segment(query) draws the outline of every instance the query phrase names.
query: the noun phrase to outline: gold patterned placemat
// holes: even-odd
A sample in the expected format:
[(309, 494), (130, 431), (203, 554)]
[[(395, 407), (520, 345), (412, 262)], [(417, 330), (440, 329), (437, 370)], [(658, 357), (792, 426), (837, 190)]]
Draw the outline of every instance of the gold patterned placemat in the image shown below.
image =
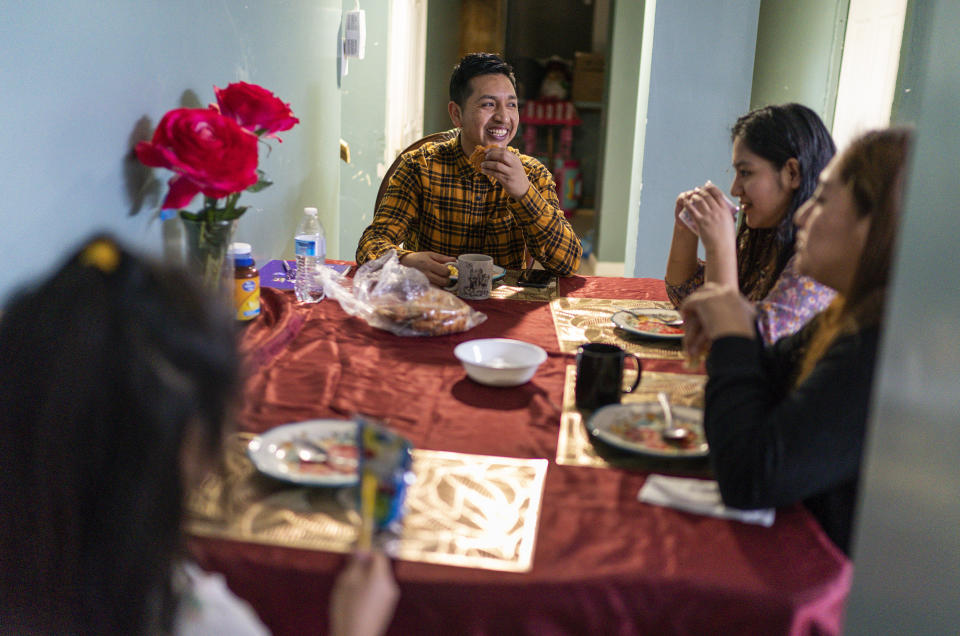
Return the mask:
[[(416, 478), (407, 493), (402, 534), (391, 550), (394, 558), (456, 566), (525, 573), (531, 569), (544, 481), (548, 462), (544, 459), (521, 459), (421, 450), (413, 451), (413, 472)], [(346, 553), (354, 548), (360, 519), (355, 509), (356, 488), (309, 488), (277, 481), (260, 474), (246, 456), (246, 447), (253, 435), (239, 433), (226, 444), (222, 469), (212, 473), (188, 496), (188, 532), (198, 535), (298, 548)]]
[[(556, 464), (605, 468), (630, 468), (656, 472), (676, 472), (693, 475), (708, 474), (708, 467), (703, 459), (666, 459), (642, 456), (611, 447), (601, 443), (595, 445), (585, 428), (585, 419), (589, 418), (590, 412), (582, 412), (575, 406), (576, 365), (568, 365), (566, 369), (561, 420), (556, 457)], [(704, 392), (707, 376), (699, 375), (644, 371), (641, 377), (641, 382), (634, 392), (623, 395), (622, 402), (656, 402), (659, 390), (666, 392), (672, 404), (702, 408), (704, 404)], [(625, 382), (632, 384), (636, 373), (629, 369), (625, 371)]]
[(561, 297), (551, 301), (550, 306), (560, 348), (563, 353), (575, 353), (580, 345), (587, 343), (601, 343), (614, 344), (641, 358), (652, 358), (672, 360), (682, 360), (683, 356), (679, 340), (649, 339), (635, 336), (615, 326), (610, 318), (617, 311), (616, 307), (674, 309), (670, 301), (598, 299)]
[(557, 278), (553, 277), (549, 285), (544, 288), (518, 286), (517, 281), (521, 272), (517, 270), (507, 270), (504, 278), (494, 282), (490, 297), (500, 299), (522, 300), (542, 302), (548, 302), (557, 297)]

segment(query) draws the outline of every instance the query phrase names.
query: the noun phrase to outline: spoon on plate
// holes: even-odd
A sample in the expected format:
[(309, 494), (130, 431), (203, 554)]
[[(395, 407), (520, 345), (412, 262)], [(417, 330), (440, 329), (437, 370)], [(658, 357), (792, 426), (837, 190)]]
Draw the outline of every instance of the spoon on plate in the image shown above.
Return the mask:
[(659, 391), (657, 397), (663, 411), (664, 419), (664, 427), (661, 432), (662, 437), (667, 441), (672, 442), (680, 442), (687, 438), (690, 433), (689, 429), (680, 425), (674, 425), (672, 410), (667, 396), (665, 392)]
[(682, 317), (671, 319), (665, 318), (663, 314), (653, 313), (641, 313), (636, 310), (622, 307), (615, 307), (616, 310), (625, 312), (640, 319), (653, 319), (667, 326), (678, 327), (683, 325), (684, 321)]
[(298, 460), (303, 462), (314, 463), (322, 463), (328, 461), (330, 457), (329, 453), (324, 449), (304, 438), (299, 437), (295, 437), (289, 440), (289, 447), (280, 446), (272, 449), (275, 456), (282, 461)]

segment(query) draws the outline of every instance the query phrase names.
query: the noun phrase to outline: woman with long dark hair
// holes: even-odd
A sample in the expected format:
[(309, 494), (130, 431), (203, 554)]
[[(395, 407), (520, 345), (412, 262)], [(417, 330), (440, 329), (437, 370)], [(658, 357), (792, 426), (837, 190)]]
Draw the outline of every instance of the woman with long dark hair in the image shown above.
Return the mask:
[[(810, 109), (797, 103), (759, 108), (739, 118), (732, 128), (732, 162), (735, 174), (730, 193), (740, 200), (741, 221), (738, 229), (729, 204), (720, 189), (712, 183), (678, 195), (675, 208), (675, 224), (665, 279), (669, 297), (678, 307), (686, 296), (706, 282), (738, 286), (741, 292), (757, 305), (757, 325), (764, 340), (769, 343), (797, 331), (811, 318), (826, 307), (833, 298), (833, 291), (798, 272), (794, 257), (794, 213), (815, 189), (818, 175), (835, 153), (835, 146), (821, 119)], [(698, 236), (704, 247), (705, 261), (697, 260)], [(684, 208), (695, 226), (696, 232), (681, 219)]]
[[(126, 634), (183, 633), (261, 634), (266, 631), (250, 608), (230, 594), (220, 577), (208, 575), (187, 561), (182, 542), (183, 495), (220, 449), (228, 407), (238, 385), (238, 363), (234, 340), (237, 330), (226, 312), (213, 306), (185, 274), (155, 265), (128, 252), (110, 237), (100, 236), (88, 242), (45, 282), (11, 300), (0, 319), (0, 553), (0, 624), (3, 632)], [(397, 592), (385, 557), (365, 555), (352, 561), (335, 589), (332, 612), (335, 633), (380, 633), (388, 624)]]
[(798, 271), (838, 291), (835, 301), (802, 330), (766, 349), (756, 337), (754, 306), (734, 286), (709, 283), (686, 300), (681, 309), (686, 319), (685, 346), (690, 353), (698, 353), (712, 342), (707, 363), (705, 426), (711, 461), (725, 503), (742, 509), (782, 506), (803, 501), (840, 549), (849, 552), (854, 507), (885, 293), (890, 274), (910, 133), (902, 129), (890, 129), (864, 134), (822, 172), (816, 193), (796, 213)]

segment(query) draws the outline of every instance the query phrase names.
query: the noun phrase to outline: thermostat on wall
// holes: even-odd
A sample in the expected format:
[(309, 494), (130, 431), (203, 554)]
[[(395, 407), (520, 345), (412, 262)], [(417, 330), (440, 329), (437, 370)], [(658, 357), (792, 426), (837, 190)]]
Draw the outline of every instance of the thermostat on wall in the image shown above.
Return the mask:
[(343, 53), (345, 58), (350, 58), (363, 59), (365, 50), (365, 11), (361, 9), (346, 12), (345, 21), (344, 32)]

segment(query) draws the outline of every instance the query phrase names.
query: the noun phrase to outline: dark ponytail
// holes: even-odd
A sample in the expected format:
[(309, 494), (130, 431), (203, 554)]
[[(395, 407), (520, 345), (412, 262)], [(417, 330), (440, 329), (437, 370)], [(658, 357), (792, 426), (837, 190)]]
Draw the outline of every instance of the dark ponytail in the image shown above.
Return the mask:
[(109, 236), (99, 236), (86, 243), (46, 282), (12, 300), (0, 321), (0, 462), (0, 551), (5, 561), (0, 589), (3, 599), (1, 622), (25, 632), (139, 633), (171, 629), (176, 604), (170, 583), (172, 563), (180, 547), (183, 482), (180, 468), (181, 448), (187, 428), (199, 424), (201, 437), (211, 451), (219, 442), (227, 404), (238, 378), (232, 326), (225, 313), (212, 306), (184, 274), (157, 266), (128, 252)]

